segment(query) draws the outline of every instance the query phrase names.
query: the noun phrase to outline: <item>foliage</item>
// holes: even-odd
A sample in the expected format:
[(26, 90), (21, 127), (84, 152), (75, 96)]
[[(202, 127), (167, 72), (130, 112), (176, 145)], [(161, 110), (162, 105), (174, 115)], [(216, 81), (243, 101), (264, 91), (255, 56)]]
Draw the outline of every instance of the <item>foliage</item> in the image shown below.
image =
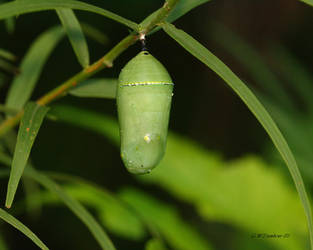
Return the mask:
[[(215, 249), (212, 238), (194, 222), (180, 213), (179, 203), (189, 206), (204, 224), (217, 223), (228, 226), (235, 230), (238, 238), (249, 235), (246, 239), (226, 246), (231, 249), (235, 243), (242, 249), (259, 244), (251, 238), (261, 233), (270, 234), (275, 231), (286, 238), (274, 241), (270, 236), (261, 240), (268, 249), (303, 249), (309, 245), (313, 250), (313, 234), (311, 208), (298, 166), (288, 144), (264, 106), (242, 80), (205, 47), (185, 32), (170, 23), (208, 0), (166, 0), (161, 8), (152, 13), (139, 24), (95, 5), (79, 1), (67, 0), (20, 0), (0, 4), (0, 19), (5, 19), (8, 31), (13, 32), (17, 15), (48, 10), (56, 11), (62, 25), (53, 27), (45, 31), (36, 38), (20, 63), (19, 70), (15, 66), (16, 56), (6, 49), (0, 49), (0, 68), (9, 73), (17, 74), (8, 88), (5, 103), (0, 106), (5, 115), (1, 116), (0, 133), (0, 164), (11, 167), (10, 172), (4, 169), (0, 174), (1, 178), (9, 175), (6, 206), (11, 207), (20, 179), (28, 178), (48, 189), (29, 193), (25, 187), (27, 197), (22, 207), (30, 201), (32, 210), (42, 206), (56, 206), (62, 201), (87, 227), (102, 249), (115, 250), (114, 242), (104, 230), (103, 226), (116, 236), (135, 241), (145, 241), (147, 250), (178, 249)], [(110, 68), (118, 56), (145, 35), (152, 34), (161, 28), (181, 46), (223, 79), (241, 99), (259, 121), (272, 140), (287, 166), (295, 184), (301, 203), (292, 187), (280, 172), (255, 156), (247, 156), (231, 161), (225, 160), (188, 139), (171, 132), (169, 136), (166, 156), (157, 169), (147, 176), (134, 177), (137, 187), (127, 185), (119, 187), (113, 192), (71, 175), (38, 171), (34, 166), (45, 170), (44, 165), (31, 163), (29, 156), (37, 134), (45, 117), (94, 131), (108, 139), (115, 146), (119, 146), (118, 125), (110, 116), (82, 108), (67, 106), (52, 106), (52, 110), (47, 114), (49, 103), (69, 93), (75, 97), (102, 98), (115, 98), (117, 80), (113, 78), (88, 79), (104, 68)], [(312, 120), (297, 114), (297, 109), (288, 94), (279, 85), (279, 80), (272, 74), (258, 54), (225, 29), (217, 35), (223, 36), (224, 46), (237, 55), (247, 55), (241, 61), (256, 79), (268, 82), (267, 87), (276, 100), (259, 93), (260, 98), (269, 108), (290, 141), (297, 158), (308, 175), (309, 183), (313, 184), (313, 175), (310, 169), (312, 138), (303, 131), (311, 132)], [(34, 102), (30, 101), (47, 60), (66, 33), (82, 70)], [(102, 42), (107, 37), (89, 24), (81, 24), (76, 13), (77, 9), (101, 15), (131, 29), (130, 33), (99, 60), (90, 65), (90, 54), (85, 35)], [(278, 50), (288, 63), (290, 70), (281, 69), (286, 77), (292, 80), (292, 75), (299, 75), (306, 84), (298, 88), (298, 94), (306, 101), (307, 93), (312, 90), (312, 79), (284, 50)], [(48, 249), (32, 231), (5, 210), (0, 209), (1, 219), (17, 228), (42, 249)], [(138, 187), (157, 187), (177, 202), (167, 202), (148, 191), (142, 191)], [(6, 84), (7, 78), (0, 74), (0, 88)], [(6, 239), (0, 236), (0, 247), (6, 248)], [(94, 217), (84, 206), (93, 209), (101, 224)], [(10, 130), (20, 122), (18, 134)], [(294, 110), (292, 120), (285, 110)], [(308, 224), (310, 243), (306, 240), (307, 228)], [(66, 182), (60, 186), (53, 178)], [(312, 102), (308, 101), (309, 110), (312, 111)], [(293, 69), (295, 74), (287, 74)], [(299, 127), (304, 129), (294, 133)], [(303, 1), (311, 5), (310, 0)], [(229, 44), (232, 39), (237, 42)]]

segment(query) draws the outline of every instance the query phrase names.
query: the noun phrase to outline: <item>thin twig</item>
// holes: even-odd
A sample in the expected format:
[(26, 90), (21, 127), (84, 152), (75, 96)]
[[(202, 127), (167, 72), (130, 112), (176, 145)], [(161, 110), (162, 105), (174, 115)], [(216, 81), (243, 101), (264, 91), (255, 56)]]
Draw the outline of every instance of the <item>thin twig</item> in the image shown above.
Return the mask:
[[(105, 68), (112, 67), (113, 65), (113, 61), (123, 52), (129, 47), (135, 43), (139, 38), (139, 34), (132, 33), (119, 42), (116, 46), (111, 49), (107, 54), (97, 61), (84, 69), (63, 83), (40, 98), (36, 102), (40, 105), (46, 105), (59, 98), (65, 95), (69, 90), (75, 86), (80, 82), (92, 76), (96, 73)], [(161, 22), (167, 17), (169, 13), (174, 7), (179, 0), (166, 0), (163, 6), (159, 10), (157, 15), (143, 26), (141, 29), (140, 34), (145, 34), (152, 30), (157, 24)], [(24, 112), (25, 111), (21, 110), (14, 116), (7, 118), (4, 122), (0, 124), (0, 138), (13, 127), (18, 124)]]

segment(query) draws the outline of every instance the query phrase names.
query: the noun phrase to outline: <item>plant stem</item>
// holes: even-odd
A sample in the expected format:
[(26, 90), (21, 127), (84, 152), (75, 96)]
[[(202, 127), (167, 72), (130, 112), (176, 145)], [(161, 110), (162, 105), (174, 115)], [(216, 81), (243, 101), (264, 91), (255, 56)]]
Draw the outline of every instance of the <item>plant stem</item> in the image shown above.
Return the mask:
[[(135, 43), (139, 38), (138, 34), (131, 33), (110, 50), (107, 54), (97, 61), (84, 69), (63, 83), (40, 98), (36, 102), (40, 105), (46, 105), (59, 98), (65, 95), (70, 89), (74, 87), (80, 82), (92, 76), (104, 68), (113, 66), (113, 61), (123, 52), (129, 47)], [(140, 33), (144, 33), (145, 34), (152, 30), (156, 25), (164, 20), (179, 0), (166, 0), (163, 6), (159, 9), (158, 14), (153, 17), (150, 21), (145, 23), (142, 28)], [(22, 109), (14, 116), (7, 118), (4, 122), (0, 124), (0, 138), (13, 127), (17, 125), (23, 115), (24, 111)]]

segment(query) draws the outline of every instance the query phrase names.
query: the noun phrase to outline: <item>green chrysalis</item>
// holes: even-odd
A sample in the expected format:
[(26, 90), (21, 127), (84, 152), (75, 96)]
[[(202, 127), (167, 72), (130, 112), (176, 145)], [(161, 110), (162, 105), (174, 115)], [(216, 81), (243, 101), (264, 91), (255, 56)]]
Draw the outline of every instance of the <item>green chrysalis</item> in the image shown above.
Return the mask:
[(137, 174), (142, 174), (149, 173), (161, 160), (165, 152), (170, 109), (173, 89), (173, 83), (165, 67), (147, 51), (141, 51), (138, 55), (128, 62), (119, 75), (119, 81), (117, 91), (117, 102), (119, 123), (120, 127), (121, 149), (121, 157), (125, 165), (129, 172)]

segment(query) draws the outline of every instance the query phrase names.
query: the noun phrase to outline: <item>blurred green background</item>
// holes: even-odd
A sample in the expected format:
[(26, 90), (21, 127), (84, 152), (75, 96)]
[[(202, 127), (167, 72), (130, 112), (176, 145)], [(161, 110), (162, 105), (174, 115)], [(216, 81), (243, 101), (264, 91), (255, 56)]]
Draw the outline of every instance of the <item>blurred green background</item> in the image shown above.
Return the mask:
[[(150, 52), (164, 64), (173, 78), (175, 85), (169, 128), (170, 132), (166, 156), (159, 167), (146, 176), (133, 176), (125, 170), (119, 155), (115, 100), (80, 98), (68, 96), (52, 105), (51, 115), (55, 116), (56, 120), (46, 119), (40, 131), (32, 151), (31, 160), (37, 169), (68, 174), (55, 176), (69, 193), (82, 202), (102, 224), (118, 249), (144, 249), (148, 240), (156, 235), (160, 235), (168, 249), (198, 250), (203, 249), (236, 249), (241, 250), (260, 249), (287, 250), (308, 249), (307, 232), (304, 213), (289, 173), (268, 137), (252, 114), (224, 83), (221, 79), (160, 31), (147, 38), (147, 46)], [(215, 0), (198, 7), (175, 22), (176, 26), (188, 32), (227, 64), (260, 98), (280, 127), (296, 157), (310, 197), (313, 190), (313, 86), (312, 57), (313, 8), (295, 0)], [(27, 225), (52, 249), (100, 249), (85, 226), (55, 197), (43, 189), (29, 197), (33, 203), (31, 212), (27, 209), (24, 189), (20, 188), (12, 213)], [(50, 27), (60, 23), (54, 11), (47, 11), (19, 16), (13, 31), (9, 32), (4, 22), (0, 22), (0, 47), (10, 51), (18, 56), (17, 66), (36, 37)], [(68, 39), (63, 39), (53, 52), (45, 66), (32, 98), (36, 99), (80, 70)], [(129, 32), (127, 28), (102, 17), (84, 12), (75, 11), (80, 21), (94, 26), (106, 35), (102, 45), (87, 37), (92, 62), (101, 57)], [(151, 0), (137, 0), (93, 1), (86, 1), (138, 22), (162, 5), (163, 1)], [(0, 249), (36, 249), (32, 242), (6, 224), (0, 223)], [(124, 64), (139, 52), (141, 45), (135, 44), (116, 60), (113, 68), (104, 70), (97, 74), (97, 78), (105, 77), (116, 78)], [(0, 99), (3, 104), (6, 94), (14, 75), (2, 69), (0, 73)], [(0, 202), (4, 204), (7, 180), (3, 177), (0, 182)], [(86, 179), (88, 183), (67, 176), (72, 175)], [(284, 235), (280, 239), (274, 235)]]

